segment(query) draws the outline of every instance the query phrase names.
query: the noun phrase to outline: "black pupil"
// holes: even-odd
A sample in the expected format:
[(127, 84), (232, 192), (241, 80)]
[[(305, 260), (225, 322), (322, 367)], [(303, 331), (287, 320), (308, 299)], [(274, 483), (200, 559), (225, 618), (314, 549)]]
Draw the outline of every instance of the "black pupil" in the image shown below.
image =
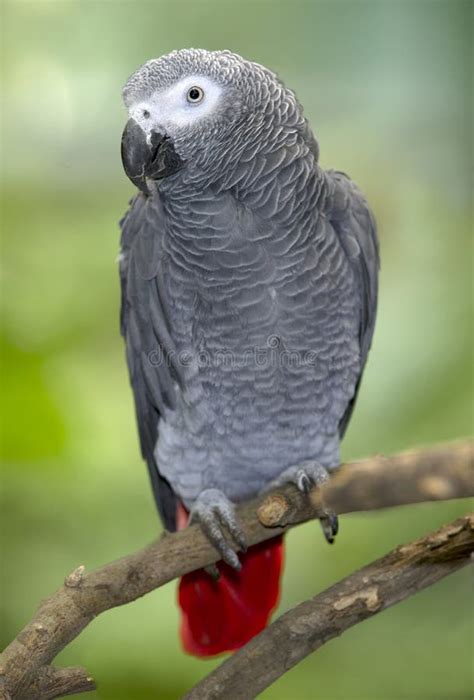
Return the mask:
[(189, 92), (189, 98), (192, 100), (198, 100), (200, 97), (200, 90), (196, 88), (192, 88)]

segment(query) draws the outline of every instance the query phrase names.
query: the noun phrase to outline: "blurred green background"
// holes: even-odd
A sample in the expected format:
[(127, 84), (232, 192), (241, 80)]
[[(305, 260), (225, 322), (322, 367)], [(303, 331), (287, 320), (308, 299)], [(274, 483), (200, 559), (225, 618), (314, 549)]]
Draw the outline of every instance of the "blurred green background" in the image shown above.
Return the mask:
[[(470, 221), (471, 170), (470, 57), (473, 5), (469, 2), (328, 2), (220, 0), (135, 2), (3, 1), (3, 84), (2, 457), (2, 642), (7, 643), (31, 616), (39, 600), (54, 590), (66, 574), (83, 562), (89, 569), (144, 545), (158, 534), (159, 526), (138, 447), (132, 402), (118, 327), (118, 222), (133, 191), (120, 166), (119, 141), (126, 116), (121, 104), (121, 88), (129, 74), (145, 60), (180, 47), (229, 48), (276, 70), (298, 95), (320, 141), (322, 165), (347, 171), (366, 193), (378, 218), (383, 262), (378, 326), (358, 405), (342, 451), (346, 459), (462, 437), (471, 432)], [(310, 657), (261, 696), (269, 700), (444, 698), (471, 698), (472, 609), (468, 573), (464, 571), (354, 629)], [(102, 615), (57, 659), (60, 664), (84, 664), (100, 685), (95, 697), (109, 700), (174, 700), (219, 662), (194, 660), (179, 651), (174, 583), (132, 604)], [(410, 507), (381, 513), (343, 517), (337, 546), (327, 548), (316, 524), (297, 528), (288, 537), (281, 612), (402, 542), (412, 539), (463, 513), (469, 504), (460, 502)]]

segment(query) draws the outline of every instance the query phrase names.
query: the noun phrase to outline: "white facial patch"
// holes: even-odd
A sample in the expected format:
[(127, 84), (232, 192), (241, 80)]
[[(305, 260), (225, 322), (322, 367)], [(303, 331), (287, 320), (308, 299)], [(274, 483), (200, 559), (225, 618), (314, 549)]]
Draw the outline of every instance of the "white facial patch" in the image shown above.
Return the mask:
[[(154, 93), (150, 99), (133, 104), (129, 107), (129, 115), (148, 133), (152, 130), (158, 131), (163, 130), (172, 136), (176, 129), (195, 124), (202, 119), (211, 115), (217, 110), (223, 91), (223, 87), (219, 85), (208, 77), (197, 75), (191, 75), (182, 79), (168, 88)], [(194, 87), (200, 88), (203, 94), (202, 101), (194, 103), (188, 99), (188, 93)]]

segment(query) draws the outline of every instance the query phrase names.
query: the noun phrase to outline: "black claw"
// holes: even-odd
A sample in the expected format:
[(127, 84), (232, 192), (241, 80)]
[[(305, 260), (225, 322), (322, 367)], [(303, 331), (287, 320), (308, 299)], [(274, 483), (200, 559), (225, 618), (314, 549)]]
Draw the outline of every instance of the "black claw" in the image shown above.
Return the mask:
[(330, 514), (328, 517), (333, 536), (337, 536), (339, 529), (339, 523), (338, 516), (335, 514)]
[(326, 540), (329, 544), (333, 544), (334, 542), (334, 537), (332, 533), (326, 525), (322, 523), (322, 527), (324, 535)]
[(242, 532), (237, 532), (239, 533), (232, 533), (234, 538), (240, 549), (240, 551), (245, 553), (248, 549), (246, 541), (244, 536)]
[(240, 550), (242, 553), (246, 553), (248, 549), (248, 547), (245, 541), (242, 540), (238, 542)]
[(220, 572), (216, 564), (212, 564), (205, 567), (204, 566), (204, 571), (210, 576), (212, 580), (216, 582), (219, 581), (220, 577)]
[(215, 547), (220, 554), (222, 558), (227, 564), (239, 572), (241, 565), (238, 556), (234, 550), (228, 545), (223, 536), (219, 539), (214, 541), (213, 543)]
[(300, 475), (299, 480), (299, 484), (300, 490), (306, 494), (307, 495), (309, 494), (312, 486), (312, 480), (304, 473)]
[(225, 563), (226, 563), (232, 568), (237, 571), (241, 571), (241, 563), (237, 555), (233, 550), (229, 549), (229, 550), (225, 552), (221, 552), (222, 557)]
[(247, 551), (247, 546), (244, 534), (240, 528), (236, 521), (228, 519), (222, 522), (223, 525), (228, 531), (240, 550), (244, 552)]
[(332, 513), (328, 513), (320, 519), (321, 526), (326, 540), (329, 544), (333, 544), (338, 531), (338, 516)]

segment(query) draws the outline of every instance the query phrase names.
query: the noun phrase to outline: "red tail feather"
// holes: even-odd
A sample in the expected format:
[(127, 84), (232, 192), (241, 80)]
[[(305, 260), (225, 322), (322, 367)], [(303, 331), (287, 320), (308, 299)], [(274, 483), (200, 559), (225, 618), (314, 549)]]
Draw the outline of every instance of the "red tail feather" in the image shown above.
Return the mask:
[[(283, 559), (283, 542), (280, 536), (252, 547), (244, 554), (240, 555), (242, 566), (241, 571), (237, 572), (223, 562), (219, 562), (220, 579), (215, 582), (205, 571), (199, 570), (186, 575), (180, 580), (178, 595), (179, 604), (182, 610), (181, 639), (185, 651), (196, 656), (211, 656), (240, 648), (265, 627), (279, 599), (279, 584)], [(178, 526), (183, 524), (183, 513), (178, 513)]]

